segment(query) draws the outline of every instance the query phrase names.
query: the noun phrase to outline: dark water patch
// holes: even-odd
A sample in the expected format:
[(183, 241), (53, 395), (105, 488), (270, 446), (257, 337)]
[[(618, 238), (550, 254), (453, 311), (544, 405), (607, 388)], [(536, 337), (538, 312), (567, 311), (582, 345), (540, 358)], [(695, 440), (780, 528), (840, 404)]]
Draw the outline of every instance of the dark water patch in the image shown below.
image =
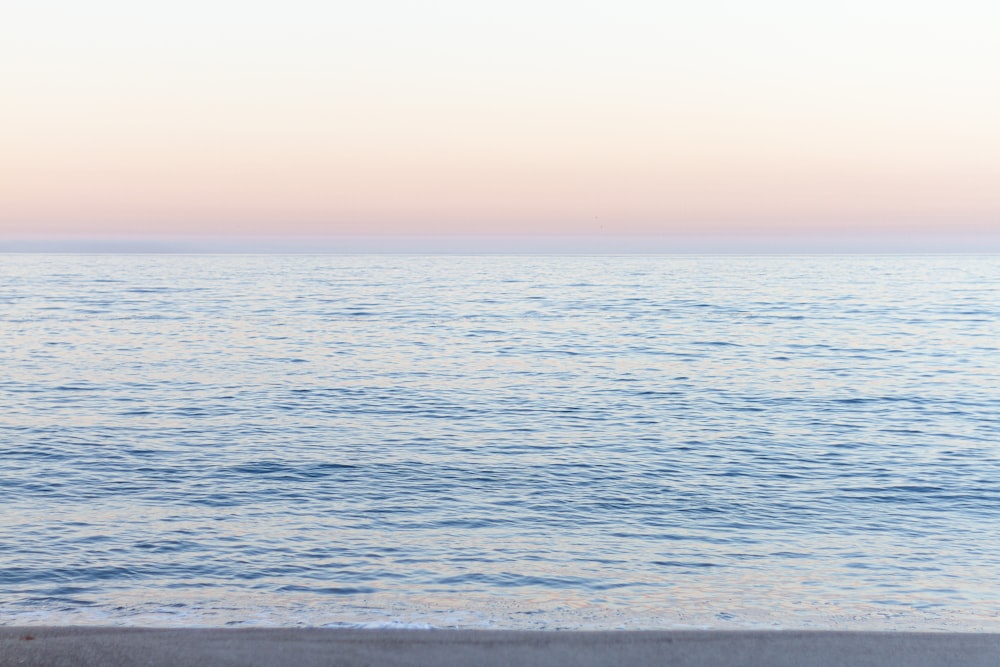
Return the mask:
[(662, 567), (673, 568), (684, 570), (691, 569), (695, 570), (709, 568), (719, 567), (720, 564), (709, 562), (661, 560), (650, 561), (654, 565)]
[(199, 548), (199, 544), (195, 541), (163, 539), (152, 542), (145, 541), (133, 543), (132, 548), (155, 553), (186, 552)]
[(606, 590), (611, 587), (606, 583), (599, 583), (586, 578), (578, 577), (552, 577), (525, 575), (508, 572), (504, 572), (495, 574), (473, 573), (439, 579), (434, 583), (446, 586), (464, 586), (484, 584), (501, 588), (537, 587), (558, 589), (567, 588), (580, 588), (598, 590)]
[(275, 589), (280, 592), (286, 592), (309, 593), (323, 595), (336, 595), (341, 596), (371, 594), (377, 592), (379, 589), (368, 587), (346, 587), (286, 585)]
[(19, 602), (21, 605), (34, 606), (55, 607), (59, 609), (71, 609), (77, 607), (89, 607), (97, 604), (96, 601), (66, 596), (50, 595), (23, 597)]

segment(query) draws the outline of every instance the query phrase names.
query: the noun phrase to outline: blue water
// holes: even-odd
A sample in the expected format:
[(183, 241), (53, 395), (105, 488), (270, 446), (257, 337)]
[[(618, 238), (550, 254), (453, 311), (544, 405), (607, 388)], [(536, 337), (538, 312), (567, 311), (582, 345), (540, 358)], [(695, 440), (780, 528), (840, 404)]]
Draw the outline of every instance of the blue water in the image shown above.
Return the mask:
[(1000, 630), (1000, 256), (587, 256), (0, 255), (0, 624), (85, 623), (145, 625), (400, 625), (416, 627), (584, 628), (758, 627)]

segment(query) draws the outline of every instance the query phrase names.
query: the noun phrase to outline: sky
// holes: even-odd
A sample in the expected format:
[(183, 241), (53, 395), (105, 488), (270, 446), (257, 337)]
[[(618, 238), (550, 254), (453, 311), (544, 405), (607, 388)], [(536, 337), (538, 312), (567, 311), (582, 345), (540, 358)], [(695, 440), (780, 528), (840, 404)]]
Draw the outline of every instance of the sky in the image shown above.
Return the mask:
[(656, 2), (383, 0), (361, 2), (185, 0), (160, 3), (108, 0), (7, 0), (0, 11), (0, 238), (300, 238), (473, 236), (770, 239), (788, 236), (842, 239), (960, 238), (975, 247), (1000, 243), (1000, 3), (992, 1), (849, 0), (833, 3), (774, 0)]

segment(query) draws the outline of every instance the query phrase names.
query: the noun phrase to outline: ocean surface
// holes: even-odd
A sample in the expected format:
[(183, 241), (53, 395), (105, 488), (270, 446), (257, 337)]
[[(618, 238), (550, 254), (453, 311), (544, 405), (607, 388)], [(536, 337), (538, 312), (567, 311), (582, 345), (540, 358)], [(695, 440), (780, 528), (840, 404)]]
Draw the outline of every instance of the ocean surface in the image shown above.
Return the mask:
[(0, 255), (0, 623), (184, 626), (269, 625), (531, 628), (770, 628), (1000, 630), (1000, 256), (829, 256)]

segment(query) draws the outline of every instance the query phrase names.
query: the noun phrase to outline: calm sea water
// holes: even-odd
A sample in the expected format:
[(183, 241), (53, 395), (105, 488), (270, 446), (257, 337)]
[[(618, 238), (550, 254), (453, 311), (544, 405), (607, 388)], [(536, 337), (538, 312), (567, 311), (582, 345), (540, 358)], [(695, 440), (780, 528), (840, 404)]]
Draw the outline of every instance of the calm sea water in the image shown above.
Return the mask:
[(794, 627), (1000, 630), (1000, 256), (392, 256), (2, 255), (0, 276), (0, 624), (85, 623), (148, 625), (383, 625), (532, 628)]

